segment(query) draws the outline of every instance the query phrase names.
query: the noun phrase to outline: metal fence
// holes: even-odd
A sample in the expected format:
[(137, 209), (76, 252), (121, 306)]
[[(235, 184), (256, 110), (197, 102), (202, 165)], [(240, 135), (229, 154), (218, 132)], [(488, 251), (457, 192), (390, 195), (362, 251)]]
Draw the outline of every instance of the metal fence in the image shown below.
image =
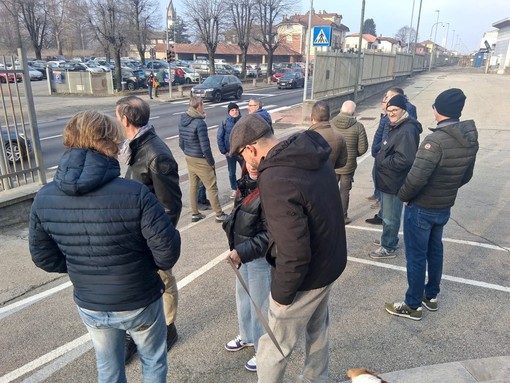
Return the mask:
[(50, 71), (50, 81), (52, 94), (70, 94), (93, 95), (112, 95), (115, 93), (112, 76), (112, 72), (96, 73), (81, 71), (76, 72), (54, 69)]
[[(315, 59), (313, 90), (312, 99), (319, 99), (323, 97), (353, 92), (356, 82), (356, 71), (358, 63), (358, 59), (357, 54), (325, 52), (323, 53), (318, 53)], [(391, 81), (396, 77), (410, 75), (414, 72), (424, 70), (428, 61), (428, 56), (405, 54), (403, 53), (393, 54), (366, 51), (361, 55), (360, 72), (360, 86), (369, 85)]]
[(43, 170), (40, 143), (30, 81), (30, 77), (26, 61), (26, 55), (22, 49), (18, 49), (18, 56), (0, 56), (0, 105), (1, 109), (0, 116), (4, 116), (1, 122), (0, 153), (0, 192), (24, 185), (37, 182), (46, 183), (46, 176)]

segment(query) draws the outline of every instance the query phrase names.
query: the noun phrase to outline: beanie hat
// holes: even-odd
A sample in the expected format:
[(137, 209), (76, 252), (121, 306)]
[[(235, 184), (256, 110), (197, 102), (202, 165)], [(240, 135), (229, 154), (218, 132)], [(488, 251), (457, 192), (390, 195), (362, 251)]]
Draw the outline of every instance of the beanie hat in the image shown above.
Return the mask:
[(231, 102), (228, 104), (227, 111), (229, 114), (230, 110), (234, 109), (238, 109), (239, 111), (239, 106), (235, 103), (233, 102)]
[(248, 114), (240, 119), (234, 126), (230, 135), (230, 150), (229, 155), (232, 156), (238, 152), (241, 147), (253, 143), (260, 138), (271, 132), (271, 127), (263, 118), (256, 114)]
[(435, 100), (433, 107), (440, 115), (452, 118), (459, 118), (465, 104), (466, 97), (461, 89), (455, 88), (451, 88), (440, 93)]
[(390, 106), (395, 106), (401, 109), (406, 110), (407, 110), (406, 104), (407, 100), (406, 99), (403, 95), (398, 94), (394, 96), (387, 102), (386, 107), (387, 110)]

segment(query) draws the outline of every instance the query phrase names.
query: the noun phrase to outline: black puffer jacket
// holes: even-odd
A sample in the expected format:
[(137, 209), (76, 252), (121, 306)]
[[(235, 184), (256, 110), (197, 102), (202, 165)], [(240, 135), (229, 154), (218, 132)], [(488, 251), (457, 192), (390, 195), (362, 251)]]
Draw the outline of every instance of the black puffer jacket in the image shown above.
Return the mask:
[(419, 137), (422, 131), (422, 127), (419, 122), (411, 118), (405, 118), (394, 126), (390, 125), (387, 139), (383, 140), (381, 147), (375, 158), (376, 188), (382, 192), (389, 194), (397, 194), (413, 164), (419, 144)]
[(99, 311), (128, 311), (144, 307), (160, 298), (164, 290), (164, 286), (158, 274), (158, 269), (171, 269), (180, 256), (180, 235), (156, 198), (145, 185), (135, 181), (119, 178), (120, 170), (118, 161), (87, 149), (70, 149), (64, 153), (53, 182), (46, 185), (37, 194), (30, 213), (29, 240), (30, 251), (35, 265), (48, 272), (68, 273), (74, 287), (74, 297), (76, 304), (82, 308)]
[(472, 177), (478, 148), (478, 135), (474, 120), (462, 121), (447, 121), (440, 123), (436, 129), (430, 129), (434, 132), (427, 136), (421, 144), (412, 168), (399, 192), (399, 198), (405, 202), (410, 202), (420, 207), (431, 209), (447, 209), (454, 205), (458, 190), (463, 185), (467, 183)]
[(321, 135), (313, 131), (306, 131), (294, 135), (273, 147), (261, 162), (258, 168), (260, 174), (258, 180), (263, 208), (267, 223), (270, 242), (267, 259), (273, 265), (271, 293), (274, 300), (281, 304), (287, 305), (292, 303), (298, 291), (306, 291), (327, 286), (338, 278), (346, 266), (347, 255), (345, 229), (340, 196), (335, 174), (329, 156), (331, 148)]
[(235, 201), (234, 209), (227, 219), (223, 222), (223, 227), (227, 234), (230, 250), (236, 249), (243, 264), (258, 258), (264, 257), (266, 253), (268, 245), (268, 238), (265, 220), (261, 206), (259, 190), (257, 187), (257, 181), (252, 179), (247, 174), (238, 180), (238, 190)]
[(129, 143), (131, 154), (128, 168), (125, 177), (129, 179), (133, 179), (143, 183), (155, 194), (158, 200), (163, 206), (167, 214), (171, 217), (173, 225), (177, 225), (182, 209), (182, 194), (179, 183), (178, 165), (174, 158), (172, 153), (167, 145), (157, 136), (153, 127), (141, 136), (134, 139)]

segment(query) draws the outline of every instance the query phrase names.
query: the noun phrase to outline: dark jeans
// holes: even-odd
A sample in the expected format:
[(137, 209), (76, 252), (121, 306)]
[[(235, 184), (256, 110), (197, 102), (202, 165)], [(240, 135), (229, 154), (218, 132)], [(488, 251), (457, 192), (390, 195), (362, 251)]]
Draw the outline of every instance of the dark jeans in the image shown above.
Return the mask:
[(340, 192), (343, 211), (344, 217), (348, 217), (348, 209), (349, 205), (350, 191), (352, 188), (353, 179), (354, 173), (349, 173), (351, 174), (343, 174), (339, 175), (340, 177)]
[(198, 198), (198, 203), (205, 204), (207, 199), (206, 193), (206, 189), (202, 182), (200, 181), (199, 180)]
[(241, 169), (244, 161), (241, 159), (235, 154), (232, 156), (226, 156), (226, 159), (228, 167), (229, 178), (230, 186), (233, 191), (237, 190), (237, 180), (236, 171), (237, 163), (239, 163)]
[[(442, 237), (444, 225), (448, 222), (450, 215), (450, 209), (440, 210), (422, 208), (411, 204), (406, 206), (404, 214), (404, 235), (405, 251), (407, 263), (407, 270), (408, 288), (405, 299), (405, 303), (412, 308), (416, 308), (420, 306), (424, 292), (427, 298), (435, 298), (440, 290), (440, 281), (442, 276), (443, 258), (443, 250)], [(428, 281), (425, 285), (426, 270), (428, 273)]]
[(403, 204), (400, 200), (397, 195), (381, 192), (383, 228), (383, 231), (381, 237), (381, 245), (388, 250), (397, 250), (399, 238), (398, 236), (401, 220)]

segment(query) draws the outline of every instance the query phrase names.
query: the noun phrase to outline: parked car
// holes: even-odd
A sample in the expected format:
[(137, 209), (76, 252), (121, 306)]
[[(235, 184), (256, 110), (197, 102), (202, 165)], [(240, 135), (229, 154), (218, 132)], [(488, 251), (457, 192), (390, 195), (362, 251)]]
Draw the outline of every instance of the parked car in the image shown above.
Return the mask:
[(216, 102), (220, 102), (223, 98), (232, 97), (239, 100), (242, 96), (243, 91), (242, 84), (236, 76), (230, 75), (211, 75), (201, 84), (194, 86), (191, 90), (191, 95), (202, 97), (202, 98)]
[(290, 69), (284, 68), (277, 68), (274, 72), (272, 76), (272, 80), (273, 82), (277, 82), (279, 78), (283, 76), (285, 73), (289, 73), (290, 71)]
[(284, 76), (279, 77), (277, 83), (278, 89), (287, 88), (293, 88), (304, 87), (304, 78), (301, 72), (297, 72), (293, 71), (295, 72), (289, 72), (282, 75)]
[(197, 73), (203, 78), (209, 76), (209, 65), (206, 63), (199, 63), (195, 62), (190, 65), (190, 68), (194, 70)]
[(198, 83), (200, 79), (200, 75), (196, 72), (194, 71), (190, 68), (185, 67), (181, 67), (181, 68), (184, 72), (185, 82), (188, 84), (194, 83)]
[(225, 75), (233, 75), (237, 77), (240, 77), (241, 72), (230, 65), (225, 63), (215, 63), (215, 70), (216, 74)]
[(42, 73), (34, 67), (28, 66), (30, 79), (32, 81), (39, 81), (43, 80), (44, 77)]
[(47, 74), (46, 70), (47, 64), (45, 61), (35, 60), (36, 61), (31, 61), (27, 62), (29, 66), (40, 72), (42, 74), (42, 78), (45, 79), (47, 78)]
[(10, 163), (17, 162), (22, 158), (27, 158), (32, 149), (31, 141), (25, 137), (23, 133), (19, 132), (16, 135), (16, 132), (9, 130), (9, 131), (2, 129), (2, 144), (4, 145), (7, 158)]
[[(126, 86), (126, 89), (131, 91), (145, 86), (145, 77), (142, 77), (136, 74), (131, 70), (122, 68), (121, 70), (122, 82), (126, 83), (125, 88)], [(113, 79), (114, 87), (116, 86), (115, 71), (111, 73), (113, 73)]]
[[(22, 81), (22, 77), (21, 73), (16, 73), (11, 72), (7, 73), (0, 73), (0, 81), (1, 83), (5, 83), (10, 82), (8, 83), (20, 82)], [(0, 69), (3, 69), (1, 66)]]

